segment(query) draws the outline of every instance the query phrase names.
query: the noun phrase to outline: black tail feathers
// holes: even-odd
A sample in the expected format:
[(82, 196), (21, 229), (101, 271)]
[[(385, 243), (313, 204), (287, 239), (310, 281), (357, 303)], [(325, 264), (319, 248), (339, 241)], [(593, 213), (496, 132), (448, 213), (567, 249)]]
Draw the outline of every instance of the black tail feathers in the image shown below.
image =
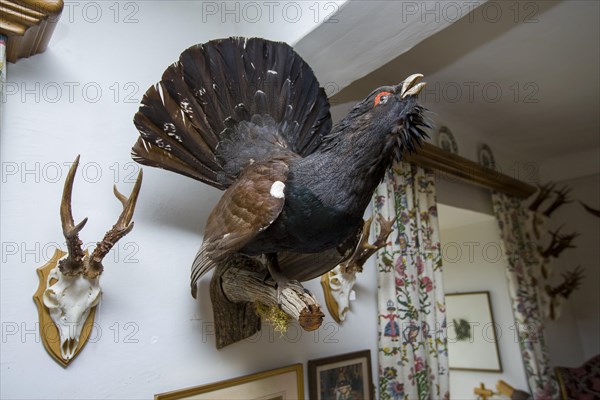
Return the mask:
[[(132, 150), (132, 159), (143, 164), (167, 169), (196, 179), (221, 189), (227, 188), (244, 166), (244, 160), (265, 153), (270, 145), (283, 147), (303, 156), (312, 153), (331, 128), (328, 99), (311, 69), (288, 44), (257, 38), (229, 38), (216, 40), (190, 47), (182, 53), (179, 60), (166, 69), (160, 82), (148, 89), (134, 118), (134, 122), (141, 135)], [(231, 141), (245, 141), (243, 145), (231, 145)]]

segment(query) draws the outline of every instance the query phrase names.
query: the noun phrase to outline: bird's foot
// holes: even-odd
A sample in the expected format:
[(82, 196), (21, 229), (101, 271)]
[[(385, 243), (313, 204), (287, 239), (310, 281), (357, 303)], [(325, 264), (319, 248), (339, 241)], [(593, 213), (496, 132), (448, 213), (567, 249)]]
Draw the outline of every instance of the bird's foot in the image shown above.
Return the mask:
[(281, 308), (283, 295), (283, 289), (290, 288), (304, 294), (305, 290), (304, 287), (296, 280), (290, 279), (283, 274), (280, 269), (277, 258), (277, 254), (272, 253), (270, 254), (266, 254), (265, 257), (266, 262), (265, 264), (270, 276), (274, 281), (276, 285), (277, 293), (277, 303)]
[(283, 296), (283, 290), (287, 288), (297, 291), (304, 294), (305, 290), (298, 280), (291, 280), (287, 278), (282, 275), (280, 275), (276, 277), (271, 276), (276, 283), (277, 295), (277, 304), (281, 307)]

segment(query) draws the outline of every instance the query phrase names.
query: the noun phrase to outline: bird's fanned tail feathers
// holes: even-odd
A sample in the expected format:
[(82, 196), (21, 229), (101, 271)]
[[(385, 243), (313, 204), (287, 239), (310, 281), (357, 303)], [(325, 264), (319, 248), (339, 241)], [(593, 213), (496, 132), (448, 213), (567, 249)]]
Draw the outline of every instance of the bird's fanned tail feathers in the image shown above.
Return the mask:
[[(264, 146), (252, 146), (263, 153), (271, 147), (275, 152), (278, 146), (304, 156), (313, 152), (331, 128), (328, 100), (311, 69), (288, 44), (256, 38), (227, 38), (193, 46), (183, 52), (179, 60), (166, 69), (160, 82), (148, 89), (134, 118), (134, 122), (141, 135), (132, 150), (132, 156), (138, 163), (167, 169), (197, 179), (220, 189), (226, 189), (245, 166), (236, 152), (246, 151), (242, 158), (249, 160), (265, 155), (248, 153), (248, 147), (242, 141), (246, 136), (238, 132), (256, 122), (267, 129), (254, 129), (253, 135), (266, 133), (271, 138), (264, 138)], [(231, 145), (232, 141), (241, 139), (242, 143)], [(219, 154), (219, 146), (228, 148)]]

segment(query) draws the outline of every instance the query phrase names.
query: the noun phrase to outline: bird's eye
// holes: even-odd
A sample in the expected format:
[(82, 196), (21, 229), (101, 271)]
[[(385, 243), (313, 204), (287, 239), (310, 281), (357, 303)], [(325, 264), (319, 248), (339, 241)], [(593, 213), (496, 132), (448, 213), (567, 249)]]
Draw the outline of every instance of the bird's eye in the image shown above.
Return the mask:
[(385, 104), (388, 100), (391, 94), (390, 92), (380, 92), (376, 97), (374, 101), (374, 106), (380, 105), (381, 104)]

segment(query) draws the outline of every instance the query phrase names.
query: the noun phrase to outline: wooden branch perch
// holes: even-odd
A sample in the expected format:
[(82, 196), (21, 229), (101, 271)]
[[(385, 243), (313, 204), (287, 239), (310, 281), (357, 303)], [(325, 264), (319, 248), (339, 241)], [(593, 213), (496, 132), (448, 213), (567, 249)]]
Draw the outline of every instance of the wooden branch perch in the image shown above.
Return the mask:
[(300, 285), (283, 289), (281, 296), (281, 305), (278, 305), (277, 292), (274, 282), (270, 279), (265, 282), (267, 271), (258, 261), (235, 254), (227, 259), (217, 267), (213, 276), (210, 289), (215, 321), (215, 331), (217, 338), (216, 348), (221, 348), (249, 337), (260, 330), (260, 319), (255, 310), (255, 302), (271, 307), (279, 307), (293, 320), (297, 321), (304, 330), (311, 331), (319, 328), (324, 316), (318, 303), (314, 296)]

